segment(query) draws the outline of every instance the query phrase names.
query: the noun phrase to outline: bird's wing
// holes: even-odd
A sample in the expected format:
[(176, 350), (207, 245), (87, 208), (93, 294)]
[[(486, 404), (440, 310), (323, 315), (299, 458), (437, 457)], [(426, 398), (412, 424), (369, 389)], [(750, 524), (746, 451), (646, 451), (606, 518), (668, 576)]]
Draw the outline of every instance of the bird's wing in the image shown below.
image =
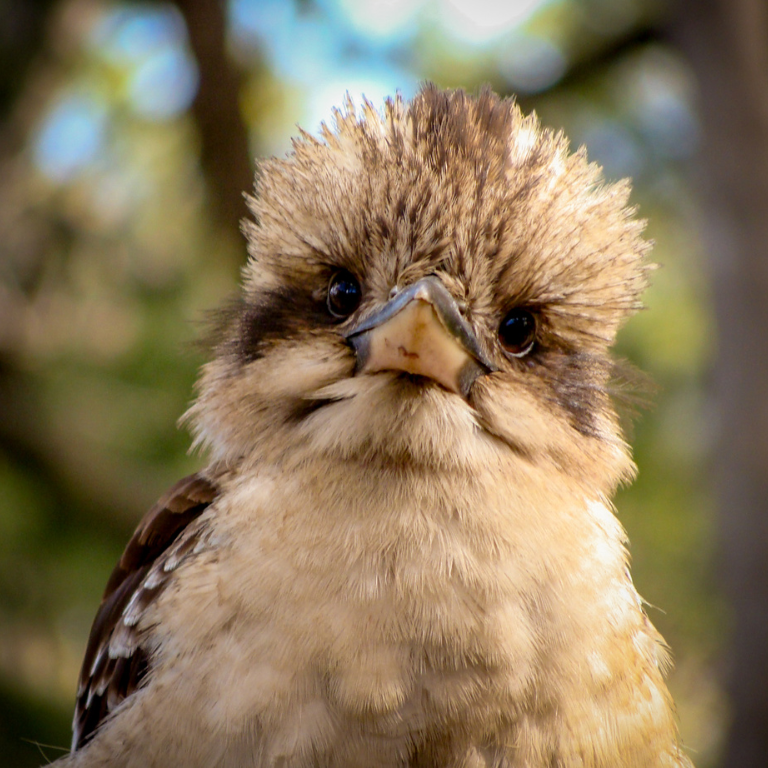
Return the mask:
[(179, 481), (151, 508), (137, 528), (109, 580), (91, 630), (80, 676), (73, 725), (73, 751), (81, 747), (92, 738), (97, 728), (115, 707), (137, 689), (149, 669), (149, 658), (137, 625), (140, 617), (161, 592), (169, 580), (172, 572), (194, 548), (199, 536), (199, 526), (189, 526), (218, 495), (218, 487), (198, 473)]

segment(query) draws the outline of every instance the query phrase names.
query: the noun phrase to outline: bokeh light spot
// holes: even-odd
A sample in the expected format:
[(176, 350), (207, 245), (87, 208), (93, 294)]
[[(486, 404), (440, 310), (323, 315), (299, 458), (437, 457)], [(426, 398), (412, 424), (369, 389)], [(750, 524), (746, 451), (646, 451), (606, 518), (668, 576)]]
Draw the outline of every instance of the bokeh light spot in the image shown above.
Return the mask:
[(542, 38), (522, 34), (514, 36), (504, 48), (499, 57), (499, 70), (514, 91), (531, 95), (546, 90), (558, 82), (566, 72), (568, 62), (562, 50), (552, 42)]
[(609, 179), (614, 180), (630, 176), (638, 176), (643, 172), (645, 164), (642, 149), (628, 128), (616, 120), (610, 118), (594, 115), (587, 128), (580, 137), (587, 146), (591, 160), (597, 161), (603, 168), (605, 176)]
[(423, 5), (423, 1), (405, 0), (335, 0), (344, 16), (346, 23), (350, 24), (356, 31), (369, 38), (388, 40), (401, 37), (414, 29), (417, 16)]
[(52, 180), (59, 182), (68, 181), (93, 161), (103, 148), (107, 123), (107, 115), (106, 106), (94, 98), (79, 94), (72, 94), (64, 97), (47, 113), (34, 141), (33, 150), (34, 161), (39, 169)]
[(103, 20), (94, 30), (93, 38), (96, 45), (109, 60), (121, 62), (141, 62), (145, 57), (159, 49), (174, 47), (186, 44), (187, 36), (184, 21), (178, 9), (170, 5), (148, 6), (136, 6), (122, 5), (105, 14)]
[(129, 99), (138, 113), (147, 118), (160, 120), (172, 117), (186, 110), (191, 104), (196, 94), (198, 83), (198, 71), (195, 63), (184, 51), (177, 48), (166, 48), (148, 57), (135, 72), (129, 84)]
[(481, 45), (489, 42), (521, 26), (550, 0), (469, 0), (442, 0), (439, 11), (441, 22), (454, 37), (470, 43)]

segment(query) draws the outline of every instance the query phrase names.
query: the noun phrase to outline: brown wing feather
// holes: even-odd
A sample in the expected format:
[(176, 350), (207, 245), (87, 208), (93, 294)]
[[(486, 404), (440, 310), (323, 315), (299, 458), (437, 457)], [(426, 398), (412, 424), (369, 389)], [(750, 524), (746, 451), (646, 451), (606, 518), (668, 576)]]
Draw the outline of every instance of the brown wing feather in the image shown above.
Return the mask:
[(138, 526), (109, 580), (92, 627), (80, 675), (73, 727), (73, 751), (87, 743), (110, 712), (139, 686), (149, 670), (149, 659), (137, 626), (139, 618), (166, 585), (173, 570), (194, 547), (200, 529), (190, 525), (218, 495), (218, 488), (198, 473), (179, 481), (152, 507)]

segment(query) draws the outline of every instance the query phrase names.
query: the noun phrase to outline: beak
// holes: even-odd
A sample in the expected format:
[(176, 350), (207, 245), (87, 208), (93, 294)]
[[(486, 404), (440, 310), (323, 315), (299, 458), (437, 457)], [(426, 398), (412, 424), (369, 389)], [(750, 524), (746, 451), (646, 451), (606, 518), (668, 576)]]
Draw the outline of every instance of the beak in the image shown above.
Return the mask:
[(466, 398), (473, 383), (479, 376), (497, 370), (484, 354), (471, 327), (462, 316), (454, 299), (436, 276), (430, 276), (422, 279), (399, 293), (379, 310), (365, 318), (345, 336), (357, 354), (356, 373), (371, 373), (388, 370), (401, 371), (430, 378), (449, 390)]

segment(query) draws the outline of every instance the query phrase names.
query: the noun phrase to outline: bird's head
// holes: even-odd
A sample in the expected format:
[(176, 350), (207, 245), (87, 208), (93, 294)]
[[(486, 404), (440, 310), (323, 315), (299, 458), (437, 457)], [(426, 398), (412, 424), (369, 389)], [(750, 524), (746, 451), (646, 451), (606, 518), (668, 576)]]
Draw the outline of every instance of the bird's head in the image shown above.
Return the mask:
[(382, 115), (367, 103), (360, 114), (349, 103), (317, 140), (303, 133), (288, 157), (263, 163), (250, 206), (256, 220), (245, 225), (250, 252), (241, 300), (222, 316), (215, 359), (205, 367), (190, 417), (199, 441), (211, 446), (215, 460), (234, 464), (302, 446), (349, 460), (400, 459), (449, 468), (492, 445), (527, 462), (544, 463), (606, 491), (633, 470), (607, 390), (611, 367), (609, 349), (623, 320), (638, 308), (647, 273), (642, 227), (627, 208), (628, 184), (606, 184), (582, 151), (570, 155), (565, 137), (540, 128), (535, 117), (523, 117), (516, 104), (485, 91), (477, 98), (428, 86), (408, 104), (398, 98), (387, 102)]

